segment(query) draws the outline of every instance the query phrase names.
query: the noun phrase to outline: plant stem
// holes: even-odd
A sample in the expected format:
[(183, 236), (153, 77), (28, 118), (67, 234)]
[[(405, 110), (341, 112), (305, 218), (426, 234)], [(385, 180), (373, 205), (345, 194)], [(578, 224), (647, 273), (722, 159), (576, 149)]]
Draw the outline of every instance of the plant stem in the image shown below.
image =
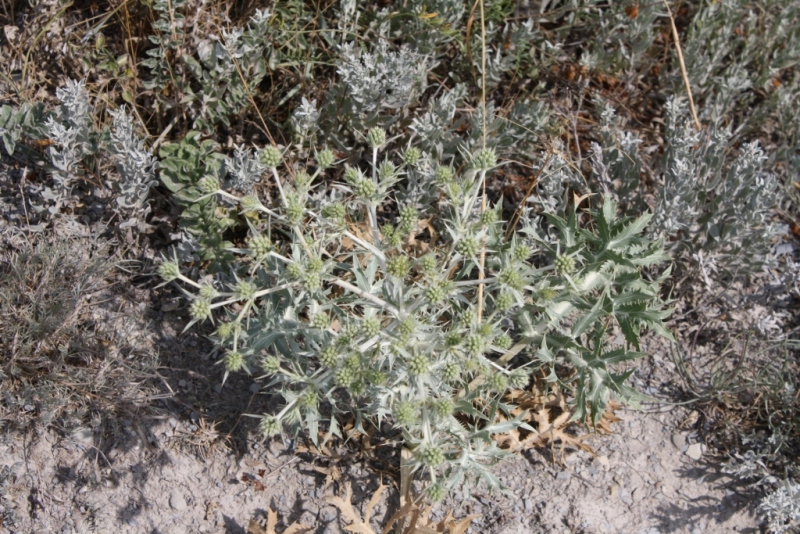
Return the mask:
[(399, 316), (400, 314), (399, 310), (379, 297), (361, 289), (349, 283), (339, 279), (337, 279), (332, 281), (333, 284), (348, 290), (357, 295), (373, 302)]

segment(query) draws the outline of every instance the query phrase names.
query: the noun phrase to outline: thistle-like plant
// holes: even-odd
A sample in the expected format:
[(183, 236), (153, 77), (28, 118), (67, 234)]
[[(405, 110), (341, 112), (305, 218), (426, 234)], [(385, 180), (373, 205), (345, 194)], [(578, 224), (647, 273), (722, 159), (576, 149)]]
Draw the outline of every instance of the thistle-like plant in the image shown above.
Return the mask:
[[(507, 389), (527, 386), (533, 368), (541, 368), (573, 393), (576, 417), (591, 424), (599, 419), (610, 397), (635, 401), (636, 393), (623, 383), (632, 370), (624, 364), (641, 356), (635, 349), (642, 327), (667, 335), (657, 288), (664, 275), (651, 280), (652, 266), (666, 259), (659, 245), (642, 236), (649, 214), (633, 220), (618, 217), (615, 204), (608, 200), (598, 212), (579, 210), (576, 202), (566, 218), (550, 215), (545, 221), (524, 216), (522, 232), (507, 242), (499, 205), (487, 205), (483, 185), (497, 163), (493, 149), (476, 149), (461, 173), (411, 147), (400, 153), (386, 151), (386, 133), (375, 127), (364, 135), (371, 155), (365, 168), (345, 166), (342, 181), (333, 181), (333, 155), (322, 148), (308, 169), (284, 169), (279, 149), (267, 146), (261, 158), (279, 194), (273, 202), (250, 193), (241, 195), (220, 188), (220, 182), (203, 182), (201, 202), (213, 198), (234, 202), (249, 226), (249, 237), (240, 245), (227, 248), (235, 257), (232, 271), (198, 282), (183, 274), (175, 260), (163, 262), (159, 271), (166, 281), (179, 281), (190, 293), (192, 322), (212, 320), (225, 377), (234, 372), (264, 373), (285, 401), (279, 412), (262, 416), (260, 427), (267, 436), (304, 429), (313, 442), (342, 433), (341, 419), (354, 415), (357, 429), (386, 419), (403, 432), (404, 446), (411, 450), (410, 469), (427, 474), (435, 497), (471, 478), (499, 485), (486, 466), (504, 455), (490, 437), (518, 426), (522, 419), (500, 416), (510, 408), (500, 400)], [(412, 180), (429, 194), (413, 194), (401, 184)], [(616, 330), (626, 341), (614, 345)]]

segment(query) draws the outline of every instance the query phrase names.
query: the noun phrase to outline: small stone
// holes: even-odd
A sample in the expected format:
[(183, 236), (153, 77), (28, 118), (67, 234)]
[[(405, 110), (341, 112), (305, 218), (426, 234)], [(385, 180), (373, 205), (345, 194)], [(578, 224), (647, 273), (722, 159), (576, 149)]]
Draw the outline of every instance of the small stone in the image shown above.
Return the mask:
[(562, 471), (557, 474), (556, 479), (559, 480), (563, 480), (565, 481), (570, 480), (571, 476), (572, 475), (568, 472), (566, 471)]
[(179, 380), (178, 385), (179, 387), (184, 388), (187, 386), (187, 382), (184, 380)]
[(704, 452), (704, 445), (700, 443), (696, 443), (689, 446), (686, 451), (685, 454), (694, 460), (699, 460), (702, 456)]
[(528, 498), (524, 498), (524, 505), (525, 511), (526, 511), (530, 512), (533, 508), (533, 504), (532, 499)]
[(173, 301), (168, 301), (164, 304), (161, 307), (161, 311), (166, 312), (170, 312), (175, 310), (179, 308), (180, 304), (177, 300), (171, 300)]
[(329, 523), (335, 520), (337, 515), (335, 509), (331, 507), (325, 507), (320, 510), (319, 515), (319, 519), (324, 523)]
[(673, 434), (671, 439), (674, 446), (679, 450), (683, 451), (686, 444), (686, 435), (679, 433), (675, 433), (677, 434)]
[(259, 384), (257, 383), (252, 383), (249, 389), (254, 394), (259, 392), (261, 388)]
[(177, 490), (173, 490), (170, 495), (169, 499), (169, 503), (172, 508), (177, 511), (182, 511), (186, 510), (187, 506), (185, 499), (181, 493)]

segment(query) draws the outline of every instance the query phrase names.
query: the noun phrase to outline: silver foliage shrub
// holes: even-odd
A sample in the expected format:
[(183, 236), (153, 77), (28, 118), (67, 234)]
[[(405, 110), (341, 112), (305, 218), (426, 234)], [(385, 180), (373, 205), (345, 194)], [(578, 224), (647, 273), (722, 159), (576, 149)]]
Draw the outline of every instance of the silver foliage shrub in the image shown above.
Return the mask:
[(337, 71), (341, 80), (343, 92), (346, 98), (344, 111), (354, 118), (361, 118), (364, 124), (373, 124), (382, 110), (403, 108), (409, 105), (425, 86), (427, 73), (427, 58), (407, 45), (396, 50), (392, 49), (388, 42), (382, 40), (370, 51), (366, 51), (351, 43), (343, 44)]
[(150, 150), (146, 148), (143, 140), (135, 133), (132, 119), (124, 106), (117, 110), (110, 112), (113, 119), (110, 135), (110, 141), (109, 152), (116, 161), (116, 167), (120, 180), (112, 184), (117, 195), (116, 201), (120, 209), (128, 215), (135, 215), (122, 225), (123, 227), (133, 224), (137, 219), (141, 219), (149, 210), (146, 201), (151, 188), (156, 184), (155, 173), (158, 166), (157, 160)]
[(50, 163), (54, 170), (52, 177), (55, 188), (46, 187), (41, 195), (49, 202), (48, 210), (52, 213), (57, 213), (64, 201), (70, 194), (75, 181), (83, 172), (80, 165), (84, 158), (96, 152), (96, 140), (93, 130), (93, 110), (84, 81), (67, 80), (65, 86), (57, 89), (56, 94), (61, 103), (59, 112), (47, 118), (46, 123), (48, 134), (53, 143), (49, 150)]
[(782, 534), (788, 532), (793, 532), (800, 522), (800, 485), (791, 480), (783, 480), (778, 483), (774, 490), (764, 497), (759, 506), (759, 513), (764, 519), (769, 532), (775, 534)]
[(619, 126), (612, 108), (606, 105), (601, 110), (601, 137), (604, 145), (594, 144), (590, 157), (593, 173), (602, 186), (633, 209), (648, 209), (641, 179), (648, 170), (660, 181), (656, 194), (651, 234), (667, 240), (667, 247), (684, 266), (699, 269), (708, 284), (717, 277), (755, 274), (771, 261), (770, 251), (777, 229), (772, 220), (774, 208), (778, 202), (780, 185), (776, 176), (765, 169), (766, 155), (757, 142), (745, 143), (737, 150), (732, 147), (732, 135), (729, 129), (711, 126), (707, 131), (697, 132), (688, 116), (685, 103), (675, 97), (666, 103), (666, 122), (664, 134), (664, 152), (661, 158), (654, 158), (640, 151), (641, 140)]
[(211, 132), (218, 123), (230, 126), (230, 119), (239, 114), (250, 104), (249, 97), (268, 72), (269, 55), (272, 50), (271, 37), (271, 29), (269, 25), (270, 13), (258, 8), (246, 28), (234, 28), (229, 31), (223, 31), (221, 36), (201, 40), (197, 45), (196, 51), (199, 61), (192, 56), (186, 54), (183, 59), (189, 71), (201, 89), (195, 90), (188, 86), (182, 103), (191, 105), (196, 111), (195, 128)]

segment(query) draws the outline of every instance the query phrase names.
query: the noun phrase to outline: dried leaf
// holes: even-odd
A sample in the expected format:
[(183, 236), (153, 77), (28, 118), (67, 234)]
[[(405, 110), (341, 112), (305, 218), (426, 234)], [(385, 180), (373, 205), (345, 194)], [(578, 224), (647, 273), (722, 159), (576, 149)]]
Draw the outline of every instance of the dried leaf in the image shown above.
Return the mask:
[[(324, 500), (329, 503), (338, 508), (342, 514), (351, 524), (345, 527), (346, 531), (362, 534), (376, 534), (368, 524), (369, 514), (371, 511), (371, 506), (368, 506), (368, 511), (366, 517), (366, 521), (362, 521), (358, 514), (354, 509), (351, 502), (352, 494), (352, 490), (351, 486), (348, 482), (345, 486), (345, 496), (343, 500), (341, 497), (335, 496), (329, 497)], [(381, 486), (376, 494), (380, 494), (384, 486)], [(369, 505), (375, 506), (372, 501), (376, 498), (374, 496)]]
[[(516, 452), (521, 450), (560, 443), (560, 462), (564, 462), (564, 455), (567, 447), (574, 447), (594, 455), (594, 450), (583, 441), (590, 435), (575, 436), (567, 432), (576, 423), (571, 420), (573, 413), (568, 406), (565, 398), (560, 391), (546, 397), (534, 384), (530, 391), (518, 390), (510, 392), (505, 396), (505, 401), (514, 407), (510, 412), (510, 417), (515, 417), (527, 411), (523, 421), (533, 428), (533, 432), (516, 429), (504, 434), (497, 434), (493, 437), (501, 448)], [(614, 411), (620, 407), (618, 403), (610, 402), (595, 429), (598, 433), (606, 434), (611, 432), (611, 424), (621, 420), (614, 415)], [(498, 421), (505, 421), (508, 417), (498, 415)]]
[[(250, 521), (246, 530), (247, 534), (277, 534), (276, 528), (278, 521), (278, 516), (277, 512), (269, 508), (267, 512), (266, 525), (263, 524), (263, 519), (253, 518)], [(295, 522), (286, 529), (282, 534), (304, 534), (312, 532), (312, 528), (300, 523)]]

